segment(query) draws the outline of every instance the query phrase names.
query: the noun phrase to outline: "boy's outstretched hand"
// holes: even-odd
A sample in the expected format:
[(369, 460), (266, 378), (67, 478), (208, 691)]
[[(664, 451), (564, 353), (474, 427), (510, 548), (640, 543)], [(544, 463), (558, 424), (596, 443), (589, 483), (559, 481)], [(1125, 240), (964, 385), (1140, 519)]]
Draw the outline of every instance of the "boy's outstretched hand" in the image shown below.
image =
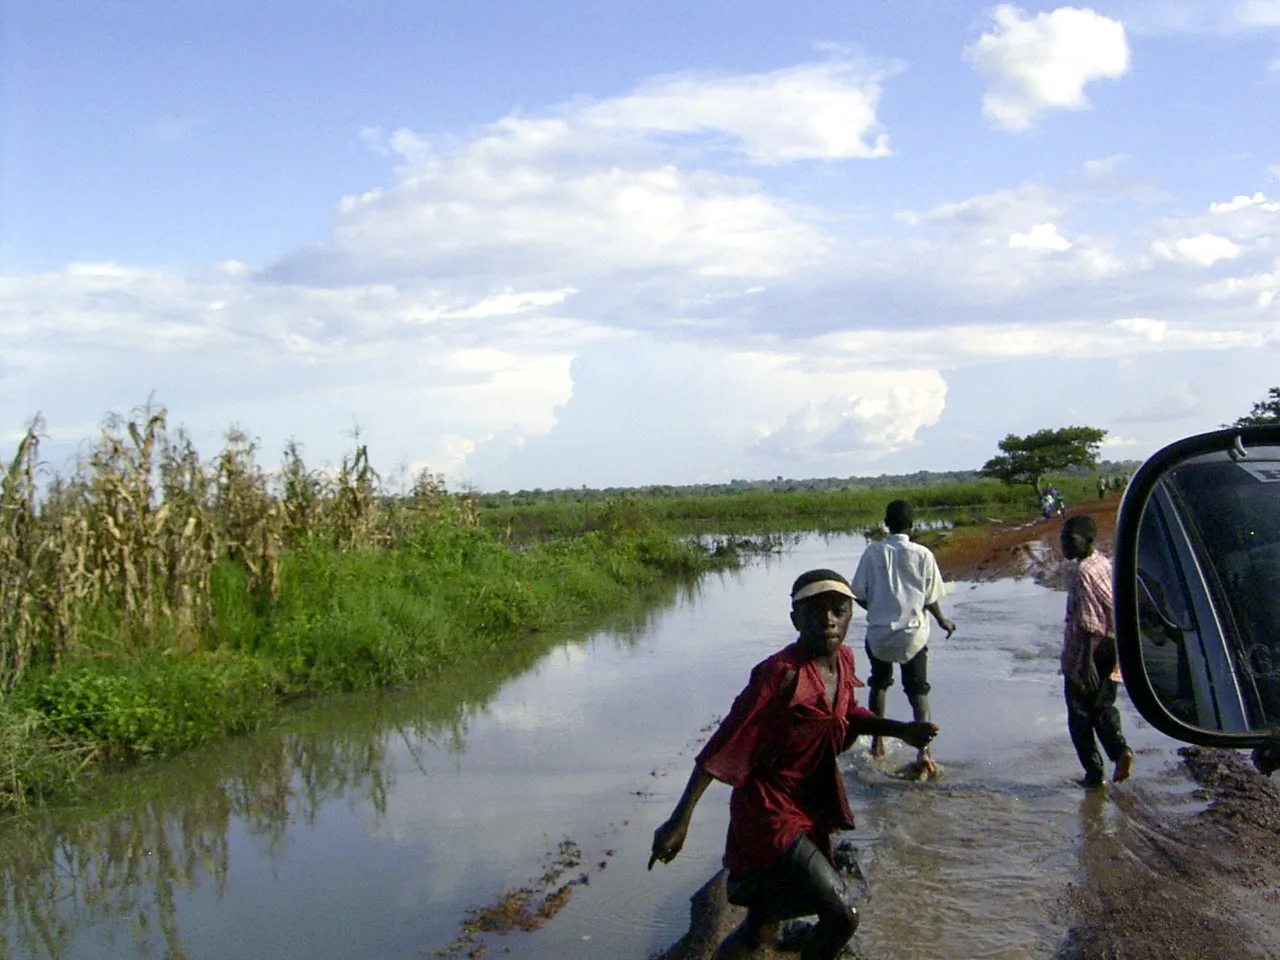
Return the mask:
[(651, 870), (655, 862), (660, 861), (664, 863), (670, 862), (681, 850), (687, 834), (687, 825), (673, 819), (664, 823), (655, 830), (651, 856), (647, 868)]
[(905, 722), (905, 729), (900, 738), (906, 743), (918, 749), (924, 749), (938, 733), (940, 728), (932, 723), (919, 721)]

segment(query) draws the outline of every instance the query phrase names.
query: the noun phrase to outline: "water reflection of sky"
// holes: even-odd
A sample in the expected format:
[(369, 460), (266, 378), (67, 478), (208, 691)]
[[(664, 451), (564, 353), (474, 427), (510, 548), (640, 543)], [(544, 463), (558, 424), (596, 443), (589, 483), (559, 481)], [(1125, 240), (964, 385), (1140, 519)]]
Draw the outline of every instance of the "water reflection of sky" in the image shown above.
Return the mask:
[[(538, 934), (490, 939), (490, 954), (507, 946), (521, 958), (644, 957), (677, 939), (687, 922), (688, 897), (717, 867), (727, 821), (728, 790), (716, 784), (703, 797), (684, 854), (668, 867), (644, 870), (652, 829), (670, 812), (710, 724), (726, 711), (753, 664), (793, 638), (787, 617), (789, 584), (802, 569), (827, 565), (851, 574), (864, 541), (856, 536), (811, 537), (740, 572), (709, 577), (659, 611), (550, 651), (524, 674), (486, 684), (460, 677), (449, 688), (336, 701), (280, 732), (128, 776), (161, 784), (148, 800), (177, 850), (200, 828), (218, 837), (212, 864), (190, 857), (174, 882), (121, 886), (109, 905), (88, 907), (89, 888), (41, 876), (40, 842), (31, 832), (0, 834), (0, 850), (31, 850), (29, 871), (10, 873), (11, 883), (45, 884), (67, 930), (34, 949), (17, 941), (30, 926), (11, 903), (2, 919), (12, 957), (108, 958), (166, 954), (191, 957), (384, 958), (433, 956), (457, 934), (464, 913), (540, 876), (559, 841), (569, 836), (581, 849), (589, 884), (577, 888), (568, 907)], [(861, 935), (867, 944), (888, 943), (915, 919), (893, 890), (897, 875), (940, 886), (938, 911), (981, 915), (1002, 909), (988, 900), (1021, 876), (1024, 892), (1003, 948), (1054, 934), (1046, 903), (1075, 870), (1076, 796), (1068, 787), (1075, 770), (1055, 668), (1064, 596), (1026, 581), (953, 585), (943, 607), (960, 626), (955, 638), (932, 643), (933, 712), (944, 728), (936, 750), (949, 775), (934, 789), (902, 784), (852, 751), (847, 763), (865, 860), (877, 896)], [(59, 839), (91, 849), (124, 828), (125, 813), (83, 820)], [(971, 956), (994, 945), (950, 923), (948, 944), (929, 956)], [(1170, 744), (1125, 713), (1134, 745)], [(906, 699), (896, 685), (888, 698), (890, 715), (907, 716)], [(849, 635), (861, 661), (861, 613)], [(134, 803), (132, 830), (148, 827)], [(228, 811), (209, 825), (205, 808)]]

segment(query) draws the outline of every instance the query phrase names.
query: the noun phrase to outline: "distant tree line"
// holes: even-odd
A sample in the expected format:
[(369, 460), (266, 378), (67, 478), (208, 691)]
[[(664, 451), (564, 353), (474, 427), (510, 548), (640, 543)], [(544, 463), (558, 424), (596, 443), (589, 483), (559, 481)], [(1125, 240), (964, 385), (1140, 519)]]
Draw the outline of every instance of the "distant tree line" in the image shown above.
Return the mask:
[[(776, 478), (753, 480), (737, 479), (715, 484), (659, 484), (630, 487), (533, 489), (510, 492), (505, 490), (478, 495), (478, 505), (484, 509), (554, 503), (592, 502), (627, 497), (645, 499), (665, 499), (758, 493), (823, 492), (888, 488), (917, 488), (973, 481), (983, 478), (979, 470), (959, 471), (920, 471), (904, 474), (882, 474), (874, 477)], [(1134, 471), (1139, 461), (1102, 461), (1097, 465), (1099, 470), (1117, 473)], [(1066, 476), (1088, 476), (1092, 470), (1068, 466), (1059, 472)]]

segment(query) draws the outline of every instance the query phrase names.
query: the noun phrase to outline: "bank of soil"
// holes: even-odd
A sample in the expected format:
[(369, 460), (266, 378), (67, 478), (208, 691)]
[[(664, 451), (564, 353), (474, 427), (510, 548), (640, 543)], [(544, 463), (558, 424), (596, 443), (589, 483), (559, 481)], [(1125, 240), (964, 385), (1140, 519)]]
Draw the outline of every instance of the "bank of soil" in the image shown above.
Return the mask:
[(1093, 517), (1098, 527), (1097, 547), (1104, 553), (1110, 554), (1120, 500), (1117, 496), (1068, 509), (1065, 517), (1006, 523), (995, 520), (986, 526), (960, 528), (916, 537), (934, 551), (946, 580), (986, 581), (1004, 578), (1031, 576), (1048, 586), (1062, 586), (1063, 568), (1059, 537), (1066, 517), (1083, 514)]
[[(1097, 823), (1083, 838), (1081, 877), (1064, 892), (1062, 907), (1069, 932), (1055, 960), (1280, 960), (1280, 788), (1254, 770), (1244, 752), (1182, 747), (1182, 772), (1198, 789), (1181, 813), (1147, 794), (1138, 779), (1117, 790), (1097, 791)], [(930, 540), (947, 580), (979, 581), (1029, 576), (1049, 586), (1062, 586), (1065, 571), (1058, 539), (1065, 517), (962, 531)], [(723, 875), (718, 873), (692, 898), (690, 931), (659, 960), (703, 960), (712, 956), (717, 943), (742, 919), (743, 911), (725, 902)], [(1086, 512), (1098, 522), (1098, 548), (1110, 554), (1119, 499), (1113, 498), (1070, 509), (1067, 516)], [(795, 956), (769, 950), (768, 957)], [(847, 956), (858, 957), (856, 940)], [(1110, 801), (1120, 813), (1106, 809)]]

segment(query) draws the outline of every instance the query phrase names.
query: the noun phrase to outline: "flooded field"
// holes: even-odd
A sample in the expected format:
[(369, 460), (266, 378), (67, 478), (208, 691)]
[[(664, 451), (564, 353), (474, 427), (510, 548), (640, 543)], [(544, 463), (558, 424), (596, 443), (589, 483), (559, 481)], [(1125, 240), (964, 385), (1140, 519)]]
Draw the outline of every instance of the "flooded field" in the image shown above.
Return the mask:
[[(651, 957), (677, 941), (689, 925), (689, 896), (717, 870), (727, 823), (728, 789), (715, 784), (702, 798), (684, 853), (670, 865), (645, 871), (652, 831), (676, 803), (696, 751), (758, 660), (791, 640), (786, 597), (795, 574), (816, 565), (852, 572), (864, 540), (852, 536), (806, 537), (785, 553), (661, 598), (589, 637), (567, 638), (543, 655), (480, 663), (431, 689), (323, 701), (272, 732), (112, 778), (93, 806), (0, 826), (0, 874), (5, 878), (0, 955), (16, 958), (417, 958), (509, 955), (529, 959)], [(1081, 792), (1055, 665), (1065, 598), (1028, 580), (953, 584), (942, 606), (960, 627), (954, 639), (933, 641), (930, 665), (941, 781), (926, 785), (897, 778), (907, 748), (873, 763), (858, 746), (843, 758), (858, 827), (851, 835), (869, 888), (857, 941), (858, 956), (894, 958), (1050, 958), (1060, 950), (1072, 925), (1069, 891), (1092, 872), (1107, 871), (1123, 831), (1197, 808), (1198, 802), (1169, 740), (1149, 728), (1122, 702), (1125, 731), (1139, 755), (1133, 781), (1104, 794)], [(889, 695), (890, 716), (908, 716), (906, 699), (897, 685)], [(861, 650), (862, 615), (858, 614), (849, 641)]]

